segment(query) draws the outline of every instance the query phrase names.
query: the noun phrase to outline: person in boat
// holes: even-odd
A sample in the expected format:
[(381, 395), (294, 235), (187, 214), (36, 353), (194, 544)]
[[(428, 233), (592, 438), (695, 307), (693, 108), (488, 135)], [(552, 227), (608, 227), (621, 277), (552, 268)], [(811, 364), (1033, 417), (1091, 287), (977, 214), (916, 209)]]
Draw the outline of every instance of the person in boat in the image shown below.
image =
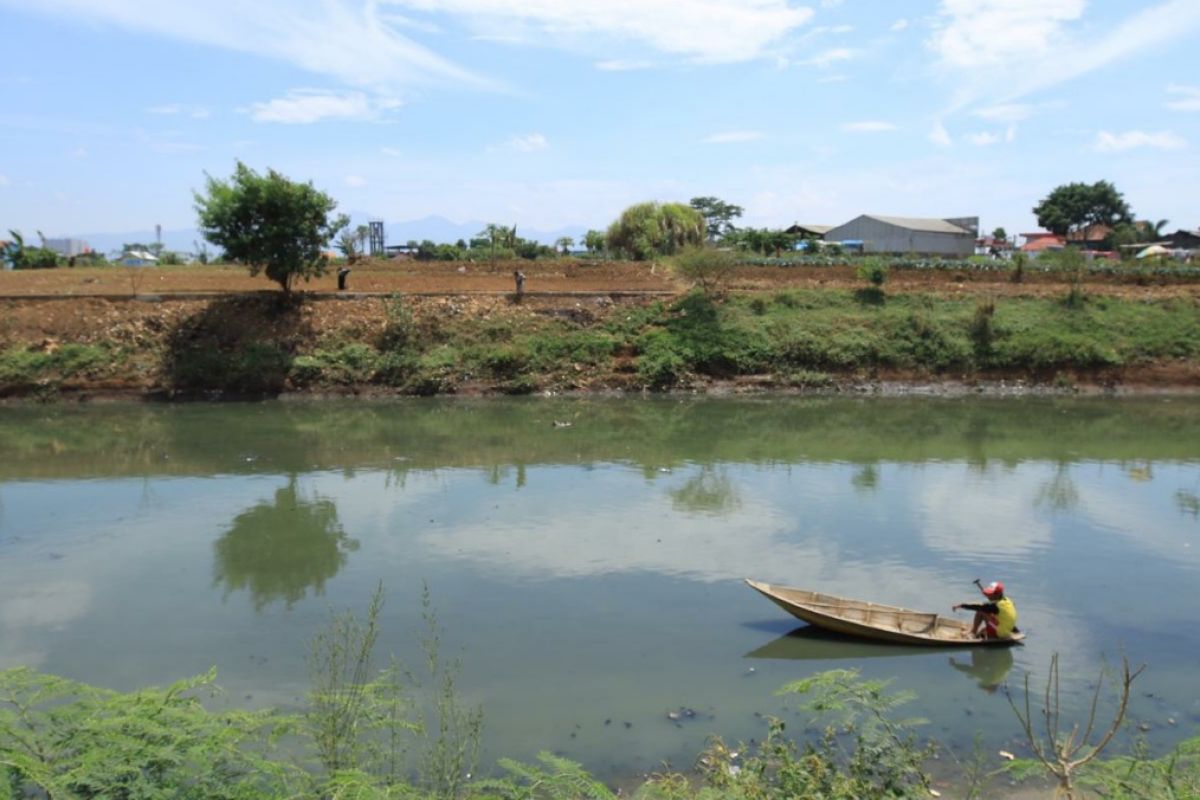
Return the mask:
[(975, 616), (971, 630), (972, 637), (990, 639), (1010, 639), (1016, 631), (1017, 613), (1014, 603), (1005, 596), (1003, 583), (997, 580), (985, 587), (977, 581), (975, 582), (989, 602), (976, 604), (968, 603), (957, 604), (952, 607), (953, 611), (964, 610), (975, 611)]

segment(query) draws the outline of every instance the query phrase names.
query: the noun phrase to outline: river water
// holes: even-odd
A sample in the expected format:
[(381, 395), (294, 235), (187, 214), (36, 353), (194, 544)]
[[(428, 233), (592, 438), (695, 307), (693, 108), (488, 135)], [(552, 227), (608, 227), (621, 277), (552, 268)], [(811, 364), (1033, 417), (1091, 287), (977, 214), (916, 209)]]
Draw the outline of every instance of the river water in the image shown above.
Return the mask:
[[(362, 610), (379, 580), (386, 594), (380, 652), (420, 663), (421, 589), (427, 583), (443, 631), (442, 654), (461, 658), (460, 691), (485, 709), (484, 761), (556, 749), (603, 776), (691, 764), (710, 732), (734, 741), (763, 735), (762, 715), (795, 713), (775, 689), (820, 670), (851, 667), (919, 695), (906, 710), (929, 720), (928, 733), (961, 746), (981, 731), (985, 747), (1019, 750), (1018, 727), (1000, 684), (1041, 686), (1052, 654), (1060, 654), (1065, 719), (1084, 715), (1090, 685), (1123, 655), (1150, 666), (1136, 685), (1130, 716), (1158, 751), (1195, 732), (1200, 721), (1200, 633), (1194, 605), (1200, 565), (1200, 403), (1190, 399), (676, 399), (466, 400), (0, 408), (0, 667), (24, 665), (119, 689), (164, 683), (217, 666), (228, 704), (295, 708), (307, 687), (306, 645), (334, 608)], [(820, 639), (740, 582), (747, 577), (949, 614), (952, 603), (979, 600), (971, 579), (1004, 580), (1019, 609), (1028, 645), (1010, 650), (933, 652)], [(676, 723), (666, 713), (682, 707), (697, 713)]]

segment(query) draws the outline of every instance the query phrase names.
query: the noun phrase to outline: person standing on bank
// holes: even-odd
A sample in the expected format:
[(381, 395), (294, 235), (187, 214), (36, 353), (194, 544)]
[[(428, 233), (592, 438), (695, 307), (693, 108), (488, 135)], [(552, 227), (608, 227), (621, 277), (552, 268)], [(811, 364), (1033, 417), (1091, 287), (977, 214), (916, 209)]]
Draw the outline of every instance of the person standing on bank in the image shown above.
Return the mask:
[(994, 582), (985, 587), (977, 579), (975, 582), (989, 602), (976, 604), (964, 603), (952, 606), (952, 610), (957, 611), (962, 609), (976, 612), (971, 631), (973, 637), (990, 639), (1010, 639), (1016, 631), (1017, 613), (1014, 603), (1005, 596), (1003, 583), (999, 581)]
[(516, 288), (516, 294), (515, 294), (517, 302), (520, 302), (523, 296), (524, 292), (525, 274), (519, 270), (515, 270), (513, 274)]

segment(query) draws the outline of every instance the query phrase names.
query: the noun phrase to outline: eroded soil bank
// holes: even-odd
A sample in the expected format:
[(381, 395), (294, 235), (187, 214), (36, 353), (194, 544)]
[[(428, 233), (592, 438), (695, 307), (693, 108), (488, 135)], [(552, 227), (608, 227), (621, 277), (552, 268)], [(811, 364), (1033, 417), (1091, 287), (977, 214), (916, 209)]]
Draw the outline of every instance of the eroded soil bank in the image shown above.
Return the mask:
[(636, 391), (868, 391), (892, 393), (1193, 392), (1200, 389), (1200, 288), (1190, 284), (1151, 284), (1092, 278), (1076, 289), (1043, 275), (1017, 284), (1001, 273), (897, 272), (880, 292), (866, 287), (843, 268), (739, 268), (719, 298), (688, 293), (665, 268), (621, 263), (581, 264), (560, 261), (525, 266), (527, 294), (518, 300), (510, 291), (512, 265), (366, 265), (352, 276), (352, 292), (333, 291), (328, 275), (289, 297), (233, 267), (152, 270), (92, 269), (0, 274), (0, 396), (7, 398), (222, 398), (290, 395), (621, 392)]

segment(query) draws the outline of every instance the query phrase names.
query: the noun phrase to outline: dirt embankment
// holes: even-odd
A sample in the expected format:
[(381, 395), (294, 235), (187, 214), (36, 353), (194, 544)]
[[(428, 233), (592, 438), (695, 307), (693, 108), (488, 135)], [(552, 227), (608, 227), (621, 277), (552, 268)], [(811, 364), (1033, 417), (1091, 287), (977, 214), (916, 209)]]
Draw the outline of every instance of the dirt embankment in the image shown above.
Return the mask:
[[(614, 315), (624, 318), (650, 303), (676, 296), (687, 289), (663, 266), (615, 262), (561, 261), (540, 263), (456, 264), (407, 262), (357, 265), (349, 276), (349, 291), (338, 292), (333, 274), (302, 285), (291, 302), (283, 302), (277, 286), (238, 267), (111, 268), (0, 272), (0, 353), (18, 354), (17, 363), (0, 364), (0, 396), (218, 396), (202, 390), (205, 369), (225, 369), (230, 359), (272, 350), (293, 357), (340, 347), (338, 358), (354, 360), (347, 343), (381, 350), (399, 302), (415, 329), (435, 329), (452, 338), (456, 320), (482, 337), (545, 329), (546, 320), (565, 321), (579, 328), (601, 327)], [(977, 391), (1028, 391), (1039, 383), (1052, 389), (1100, 387), (1139, 391), (1194, 391), (1200, 388), (1200, 366), (1192, 360), (1174, 360), (1097, 370), (967, 375), (912, 369), (876, 368), (839, 373), (823, 388), (935, 392)], [(293, 366), (246, 360), (239, 370), (278, 369), (280, 378), (262, 392), (355, 393), (540, 390), (563, 391), (633, 390), (643, 388), (636, 375), (637, 352), (619, 346), (609, 360), (566, 364), (561, 373), (522, 383), (494, 375), (470, 376), (452, 383), (361, 382), (351, 365), (325, 364), (322, 381), (301, 383)], [(1004, 272), (893, 271), (886, 292), (965, 299), (1040, 298), (1065, 295), (1067, 283), (1042, 274), (1014, 284)], [(850, 267), (740, 267), (728, 282), (732, 293), (775, 292), (793, 289), (854, 290), (863, 287)], [(1110, 277), (1087, 280), (1087, 295), (1143, 302), (1179, 299), (1200, 303), (1200, 286), (1193, 284), (1140, 284)], [(700, 377), (681, 388), (723, 391), (749, 391), (787, 387), (772, 375)], [(31, 364), (44, 362), (68, 348), (82, 348), (68, 359), (71, 369), (31, 379)], [(514, 269), (524, 272), (526, 297), (518, 304), (512, 295)], [(340, 368), (343, 376), (332, 383), (326, 379)], [(500, 375), (503, 363), (490, 365)]]

